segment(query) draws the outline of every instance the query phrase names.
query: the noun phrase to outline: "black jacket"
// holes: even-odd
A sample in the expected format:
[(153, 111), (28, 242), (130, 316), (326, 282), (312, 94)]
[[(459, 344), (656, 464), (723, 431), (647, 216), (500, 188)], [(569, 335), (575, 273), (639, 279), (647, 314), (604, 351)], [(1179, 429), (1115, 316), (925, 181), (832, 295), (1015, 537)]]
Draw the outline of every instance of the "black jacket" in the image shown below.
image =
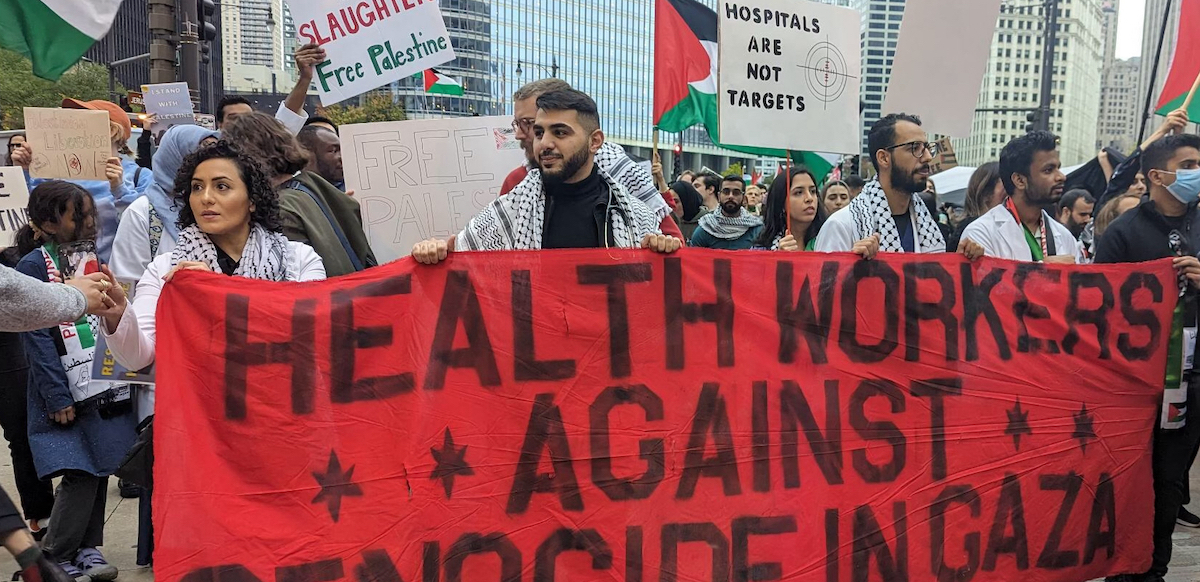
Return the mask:
[[(1142, 262), (1175, 256), (1169, 245), (1169, 233), (1176, 229), (1169, 218), (1159, 213), (1153, 200), (1144, 200), (1140, 205), (1118, 217), (1096, 241), (1095, 263), (1111, 263)], [(1200, 252), (1200, 213), (1195, 205), (1191, 205), (1178, 228), (1188, 242), (1188, 252), (1194, 255)]]

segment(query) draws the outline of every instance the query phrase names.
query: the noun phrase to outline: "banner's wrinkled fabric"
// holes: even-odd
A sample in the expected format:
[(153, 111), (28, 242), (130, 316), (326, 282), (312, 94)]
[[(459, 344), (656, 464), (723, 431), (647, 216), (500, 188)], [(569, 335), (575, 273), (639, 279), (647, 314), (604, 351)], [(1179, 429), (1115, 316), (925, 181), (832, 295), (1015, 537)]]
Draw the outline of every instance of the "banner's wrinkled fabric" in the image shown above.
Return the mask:
[(438, 267), (403, 261), (326, 282), (284, 285), (186, 271), (165, 287), (159, 306), (155, 516), (155, 577), (193, 582), (446, 581), (842, 581), (1006, 580), (1075, 582), (1149, 567), (1153, 505), (1150, 445), (1163, 385), (1170, 317), (1177, 295), (1171, 263), (1070, 267), (944, 256), (882, 256), (869, 262), (847, 254), (687, 251), (674, 255), (596, 250), (454, 254)]

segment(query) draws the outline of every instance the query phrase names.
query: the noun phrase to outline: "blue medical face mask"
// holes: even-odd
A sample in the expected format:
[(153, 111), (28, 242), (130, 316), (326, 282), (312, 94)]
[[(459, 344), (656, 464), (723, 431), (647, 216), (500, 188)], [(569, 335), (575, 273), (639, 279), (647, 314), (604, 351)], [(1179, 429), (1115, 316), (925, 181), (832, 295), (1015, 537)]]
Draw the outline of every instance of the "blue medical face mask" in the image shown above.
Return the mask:
[(1200, 168), (1196, 169), (1181, 169), (1175, 172), (1160, 170), (1163, 173), (1175, 175), (1176, 179), (1171, 185), (1166, 186), (1167, 190), (1182, 203), (1189, 204), (1200, 199)]

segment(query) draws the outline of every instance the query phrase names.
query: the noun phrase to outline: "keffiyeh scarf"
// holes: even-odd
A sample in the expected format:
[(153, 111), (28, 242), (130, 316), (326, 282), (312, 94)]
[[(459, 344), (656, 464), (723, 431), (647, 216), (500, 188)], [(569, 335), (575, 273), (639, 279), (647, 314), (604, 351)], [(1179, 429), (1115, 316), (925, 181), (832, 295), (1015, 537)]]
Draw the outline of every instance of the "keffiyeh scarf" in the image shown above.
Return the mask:
[(749, 230), (763, 225), (762, 219), (751, 214), (743, 207), (738, 217), (727, 217), (720, 210), (706, 214), (698, 222), (699, 226), (715, 238), (726, 240), (732, 240), (740, 238)]
[[(853, 199), (847, 209), (851, 214), (855, 224), (857, 240), (865, 239), (876, 233), (880, 234), (880, 251), (891, 252), (904, 252), (899, 233), (897, 229), (885, 193), (876, 178), (866, 184), (859, 196)], [(925, 205), (914, 195), (910, 207), (910, 212), (915, 212), (917, 226), (916, 239), (919, 249), (945, 249), (945, 241), (938, 226)]]
[[(660, 222), (670, 214), (671, 209), (655, 185), (653, 177), (629, 157), (620, 145), (606, 141), (596, 153), (595, 162), (599, 168), (608, 174), (614, 182), (622, 185), (628, 193), (642, 201)], [(537, 170), (537, 165), (526, 162), (526, 168), (530, 171)]]
[[(540, 171), (533, 169), (509, 194), (497, 198), (472, 219), (456, 239), (456, 250), (541, 250), (546, 201)], [(609, 188), (610, 198), (607, 210), (614, 238), (609, 245), (622, 248), (637, 248), (646, 234), (658, 234), (659, 218), (640, 200), (632, 196), (601, 167), (598, 172)]]
[[(269, 232), (258, 224), (253, 225), (236, 270), (232, 275), (255, 279), (274, 281), (297, 280), (297, 274), (291, 271), (287, 240), (282, 234)], [(217, 260), (217, 248), (210, 238), (194, 224), (180, 231), (177, 245), (172, 252), (171, 261), (172, 267), (183, 261), (195, 261), (205, 263), (216, 273), (222, 272)]]

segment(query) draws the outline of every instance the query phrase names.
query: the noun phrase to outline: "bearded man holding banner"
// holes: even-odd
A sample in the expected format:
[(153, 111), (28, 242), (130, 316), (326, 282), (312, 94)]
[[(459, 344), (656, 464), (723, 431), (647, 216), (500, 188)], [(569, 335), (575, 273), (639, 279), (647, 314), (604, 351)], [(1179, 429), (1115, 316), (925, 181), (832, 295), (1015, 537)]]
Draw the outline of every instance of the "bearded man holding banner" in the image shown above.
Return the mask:
[[(850, 252), (859, 241), (876, 237), (881, 252), (945, 253), (945, 241), (937, 222), (917, 195), (926, 190), (931, 172), (930, 164), (937, 151), (936, 144), (930, 143), (918, 117), (902, 113), (894, 113), (881, 118), (872, 126), (868, 138), (868, 147), (877, 178), (866, 184), (861, 193), (844, 209), (831, 215), (824, 225), (816, 241), (815, 250), (826, 252)], [(958, 250), (972, 260), (982, 255), (982, 248), (967, 241)]]
[(637, 195), (632, 195), (597, 162), (597, 154), (605, 143), (597, 107), (589, 95), (568, 89), (543, 93), (537, 100), (538, 109), (533, 124), (533, 150), (537, 152), (540, 169), (532, 170), (509, 194), (499, 197), (469, 222), (463, 231), (448, 241), (426, 240), (414, 245), (412, 256), (420, 263), (433, 264), (444, 259), (453, 250), (526, 250), (557, 248), (646, 248), (665, 253), (673, 252), (681, 247), (681, 239), (661, 234), (657, 226), (661, 219)]
[[(627, 191), (645, 203), (660, 219), (659, 229), (665, 234), (683, 239), (680, 229), (670, 217), (671, 211), (666, 194), (660, 193), (655, 186), (653, 177), (627, 155), (620, 145), (606, 141), (596, 153), (596, 164), (617, 182), (621, 183)], [(537, 100), (542, 94), (553, 91), (570, 90), (571, 86), (561, 79), (551, 78), (531, 82), (523, 86), (514, 93), (514, 116), (513, 127), (527, 159), (526, 164), (514, 169), (504, 180), (500, 192), (502, 196), (513, 190), (528, 174), (530, 169), (539, 167), (534, 148), (533, 121), (538, 109)]]

